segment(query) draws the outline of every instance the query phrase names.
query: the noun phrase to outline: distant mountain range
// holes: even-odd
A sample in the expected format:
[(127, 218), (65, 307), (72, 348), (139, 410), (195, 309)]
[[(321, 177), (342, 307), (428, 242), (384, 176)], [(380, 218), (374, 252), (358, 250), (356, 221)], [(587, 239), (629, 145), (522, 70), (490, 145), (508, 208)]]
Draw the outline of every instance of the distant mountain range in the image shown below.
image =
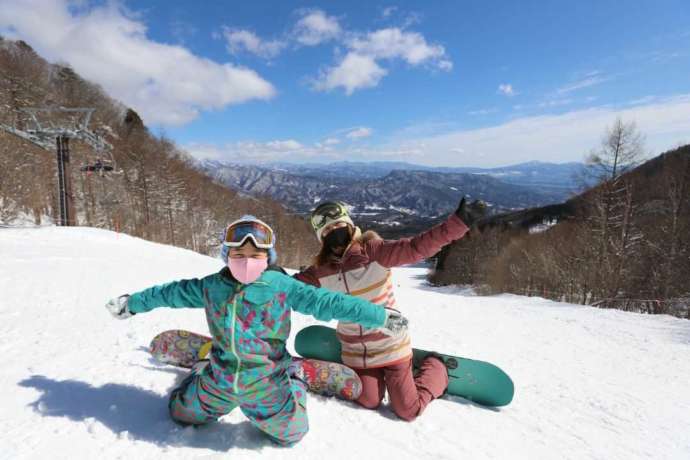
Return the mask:
[(427, 222), (453, 211), (462, 195), (486, 201), (495, 212), (533, 207), (563, 201), (577, 189), (574, 178), (583, 167), (581, 163), (555, 164), (533, 162), (500, 168), (451, 168), (429, 167), (396, 162), (343, 162), (327, 164), (303, 164), (275, 163), (268, 165), (237, 164), (214, 161), (205, 161), (200, 164), (201, 169), (216, 180), (232, 188), (253, 196), (271, 196), (298, 214), (306, 214), (321, 200), (339, 199), (353, 206), (352, 213), (373, 226), (413, 226), (422, 221)]
[(402, 162), (339, 162), (327, 164), (312, 163), (308, 164), (280, 163), (270, 163), (266, 167), (272, 170), (283, 170), (290, 173), (305, 176), (328, 177), (337, 178), (348, 177), (360, 179), (367, 178), (377, 178), (385, 176), (396, 170), (405, 171), (422, 171), (442, 173), (467, 173), (491, 176), (504, 182), (512, 184), (537, 187), (543, 191), (548, 190), (560, 191), (563, 196), (568, 196), (581, 188), (579, 181), (585, 166), (581, 163), (573, 162), (560, 164), (532, 161), (509, 166), (493, 168), (461, 167), (433, 167), (418, 165)]

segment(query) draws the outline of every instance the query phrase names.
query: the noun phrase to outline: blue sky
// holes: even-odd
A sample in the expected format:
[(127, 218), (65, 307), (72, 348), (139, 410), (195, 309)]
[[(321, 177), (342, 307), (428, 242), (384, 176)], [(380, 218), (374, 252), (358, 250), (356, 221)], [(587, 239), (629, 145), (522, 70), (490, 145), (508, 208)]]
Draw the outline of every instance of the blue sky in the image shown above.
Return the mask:
[(0, 0), (0, 35), (23, 39), (49, 60), (67, 62), (83, 76), (102, 85), (107, 92), (139, 112), (155, 132), (164, 133), (197, 157), (238, 161), (271, 161), (400, 160), (422, 164), (456, 166), (494, 166), (533, 160), (560, 162), (582, 160), (589, 150), (597, 146), (604, 131), (618, 117), (635, 123), (646, 136), (650, 155), (690, 140), (690, 3), (686, 0), (641, 1), (519, 2), (477, 1), (390, 2), (366, 1), (328, 2), (132, 1)]

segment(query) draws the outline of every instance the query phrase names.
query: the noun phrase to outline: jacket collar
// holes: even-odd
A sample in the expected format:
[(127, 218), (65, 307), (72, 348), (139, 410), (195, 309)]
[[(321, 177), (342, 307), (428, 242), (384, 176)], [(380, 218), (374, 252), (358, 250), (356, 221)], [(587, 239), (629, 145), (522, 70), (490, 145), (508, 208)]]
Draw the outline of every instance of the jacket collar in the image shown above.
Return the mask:
[(235, 279), (228, 267), (227, 265), (220, 270), (219, 274), (222, 280), (230, 284), (239, 284), (239, 282)]

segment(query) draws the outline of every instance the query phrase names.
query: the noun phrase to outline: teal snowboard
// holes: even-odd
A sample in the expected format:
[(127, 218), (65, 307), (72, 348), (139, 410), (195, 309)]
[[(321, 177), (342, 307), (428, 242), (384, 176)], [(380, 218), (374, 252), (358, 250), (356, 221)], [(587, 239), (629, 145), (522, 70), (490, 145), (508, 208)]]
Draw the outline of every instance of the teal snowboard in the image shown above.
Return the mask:
[[(441, 354), (448, 371), (449, 379), (448, 394), (462, 397), (482, 405), (495, 407), (508, 405), (512, 401), (514, 393), (514, 384), (508, 375), (498, 367), (487, 362)], [(314, 325), (305, 328), (298, 332), (295, 339), (295, 351), (303, 357), (341, 363), (341, 346), (336, 336), (335, 329), (326, 326)], [(417, 369), (425, 357), (432, 352), (413, 348), (413, 365)]]

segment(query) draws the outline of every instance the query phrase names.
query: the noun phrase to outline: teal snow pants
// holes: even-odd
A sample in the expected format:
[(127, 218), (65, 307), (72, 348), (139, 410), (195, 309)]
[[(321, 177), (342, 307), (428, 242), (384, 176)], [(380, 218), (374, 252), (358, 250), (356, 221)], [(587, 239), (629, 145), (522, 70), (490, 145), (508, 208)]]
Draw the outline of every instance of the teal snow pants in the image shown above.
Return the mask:
[(306, 391), (302, 381), (295, 379), (290, 379), (286, 373), (283, 378), (269, 380), (264, 384), (258, 383), (250, 392), (238, 395), (220, 389), (212, 377), (203, 372), (199, 373), (192, 371), (170, 395), (169, 408), (171, 417), (180, 423), (199, 425), (214, 421), (238, 407), (250, 421), (273, 441), (281, 445), (288, 445), (298, 442), (308, 431), (308, 420), (306, 412)]

